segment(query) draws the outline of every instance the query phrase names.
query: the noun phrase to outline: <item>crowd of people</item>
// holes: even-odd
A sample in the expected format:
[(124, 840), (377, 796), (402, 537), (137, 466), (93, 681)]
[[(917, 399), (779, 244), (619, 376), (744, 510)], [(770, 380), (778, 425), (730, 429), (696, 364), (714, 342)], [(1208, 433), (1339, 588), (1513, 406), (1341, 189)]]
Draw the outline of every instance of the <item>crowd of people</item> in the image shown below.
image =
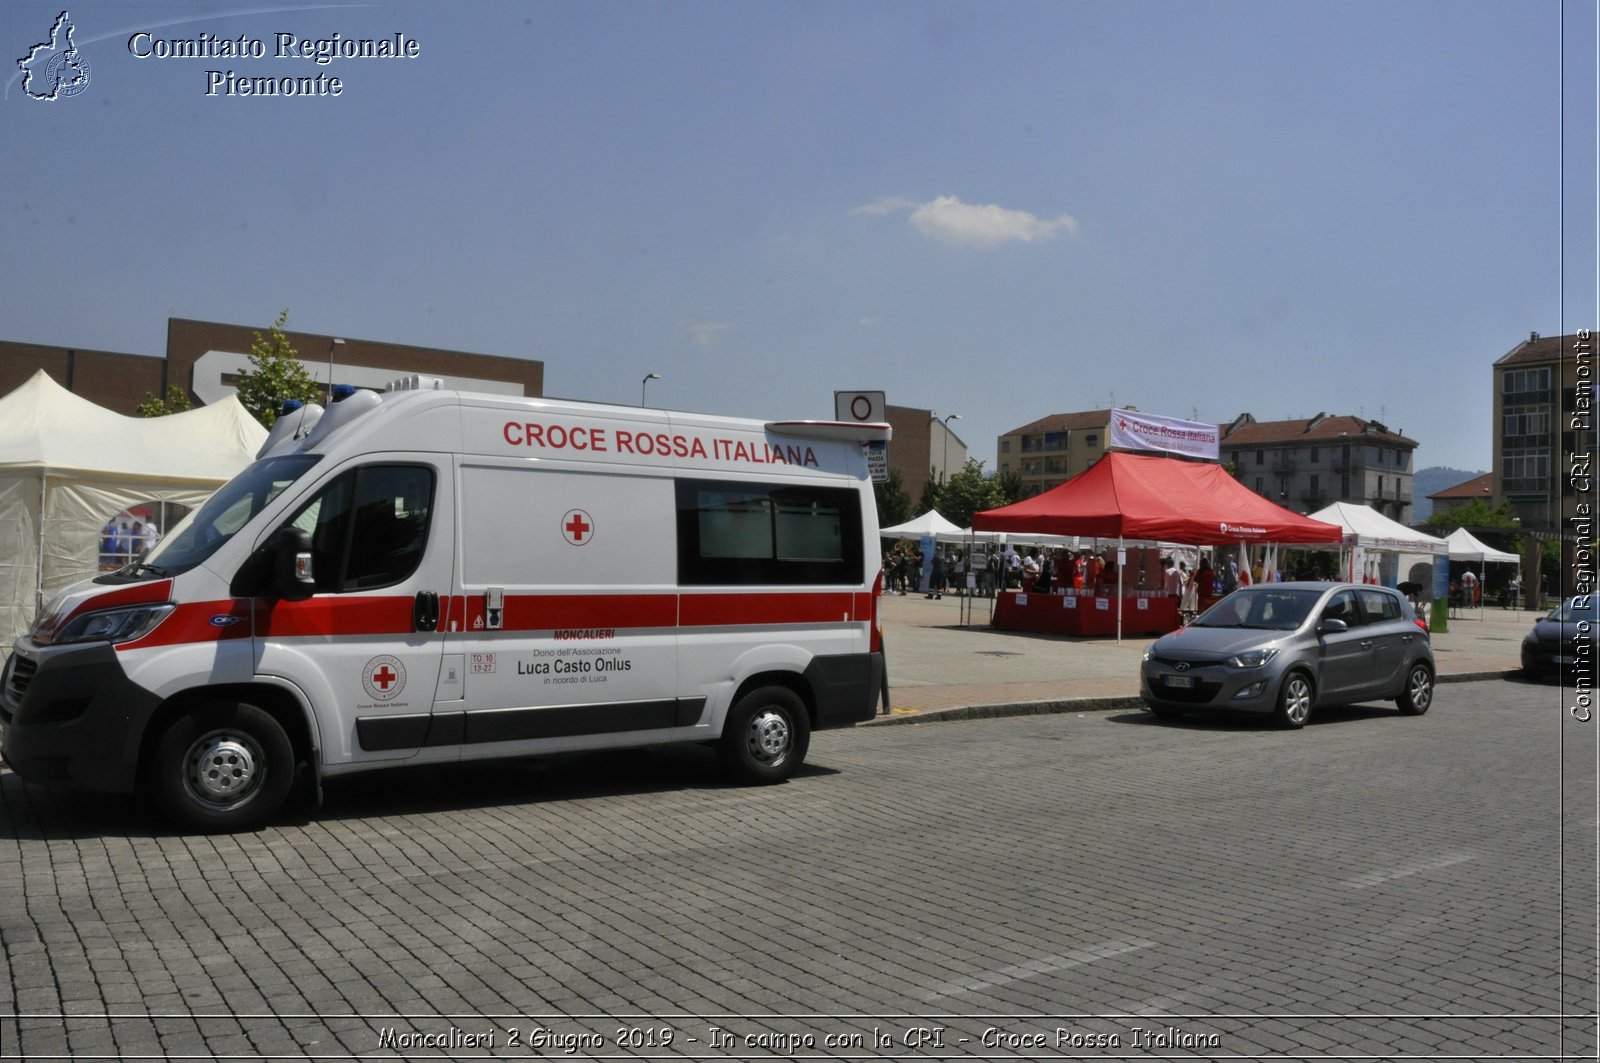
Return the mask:
[[(1020, 551), (1011, 546), (960, 548), (952, 544), (936, 544), (929, 556), (915, 540), (894, 544), (884, 557), (885, 591), (898, 595), (921, 594), (927, 598), (942, 598), (946, 593), (993, 597), (997, 590), (1016, 590), (1043, 593), (1071, 593), (1103, 596), (1118, 593), (1116, 550), (1108, 547), (1099, 551), (1031, 547)], [(1263, 568), (1263, 562), (1241, 565), (1233, 553), (1224, 553), (1215, 564), (1203, 551), (1191, 570), (1188, 560), (1166, 555), (1159, 557), (1159, 586), (1147, 586), (1144, 570), (1129, 576), (1123, 591), (1156, 591), (1179, 600), (1179, 613), (1191, 618), (1215, 600), (1242, 586), (1285, 579), (1282, 572)], [(1335, 578), (1327, 573), (1308, 569), (1292, 578), (1320, 580)]]
[(158, 524), (152, 519), (139, 519), (123, 516), (112, 520), (101, 531), (99, 551), (99, 566), (102, 571), (111, 571), (127, 565), (153, 547), (159, 542), (161, 533)]
[[(1114, 549), (1074, 551), (1035, 547), (1020, 551), (1011, 546), (965, 549), (936, 543), (929, 556), (918, 542), (908, 541), (894, 545), (884, 558), (885, 588), (888, 593), (939, 598), (948, 593), (992, 597), (997, 590), (1020, 590), (1040, 593), (1115, 594), (1118, 588), (1117, 553)], [(1166, 556), (1161, 557), (1161, 591), (1180, 600), (1180, 611), (1197, 612), (1201, 604), (1262, 576), (1241, 571), (1231, 554), (1226, 556), (1223, 567), (1214, 570), (1209, 559), (1202, 556), (1193, 572), (1186, 561)], [(1136, 589), (1145, 590), (1142, 572)]]

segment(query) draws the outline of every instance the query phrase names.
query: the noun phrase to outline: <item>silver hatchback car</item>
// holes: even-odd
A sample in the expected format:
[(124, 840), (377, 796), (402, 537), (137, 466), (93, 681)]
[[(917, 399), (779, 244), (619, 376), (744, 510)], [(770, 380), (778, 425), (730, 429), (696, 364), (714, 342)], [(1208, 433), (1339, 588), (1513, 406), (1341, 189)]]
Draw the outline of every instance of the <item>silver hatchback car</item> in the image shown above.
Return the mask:
[(1273, 714), (1288, 728), (1303, 727), (1316, 704), (1344, 704), (1373, 699), (1394, 699), (1403, 714), (1425, 714), (1434, 698), (1435, 671), (1428, 631), (1400, 592), (1380, 586), (1308, 582), (1263, 584), (1236, 590), (1186, 627), (1162, 637), (1146, 650), (1141, 668), (1141, 696), (1156, 716), (1168, 719), (1189, 711), (1230, 710)]

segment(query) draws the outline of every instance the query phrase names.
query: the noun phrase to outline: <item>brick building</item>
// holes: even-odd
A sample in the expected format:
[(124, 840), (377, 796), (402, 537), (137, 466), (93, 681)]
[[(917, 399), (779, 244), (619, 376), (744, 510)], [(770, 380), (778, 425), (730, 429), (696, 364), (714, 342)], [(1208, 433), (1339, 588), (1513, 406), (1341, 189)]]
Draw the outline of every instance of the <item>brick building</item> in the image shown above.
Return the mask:
[[(41, 368), (69, 391), (117, 413), (133, 414), (138, 404), (151, 395), (164, 396), (170, 384), (184, 387), (195, 404), (213, 403), (231, 392), (239, 370), (248, 366), (248, 355), (256, 332), (266, 334), (271, 325), (255, 327), (172, 318), (169, 322), (165, 356), (89, 350), (0, 340), (0, 395), (15, 389)], [(415, 373), (443, 377), (449, 387), (532, 396), (543, 395), (543, 363), (539, 361), (352, 338), (336, 343), (333, 336), (286, 330), (285, 335), (314, 379), (327, 381), (330, 353), (334, 359), (334, 382), (376, 388), (399, 376)]]

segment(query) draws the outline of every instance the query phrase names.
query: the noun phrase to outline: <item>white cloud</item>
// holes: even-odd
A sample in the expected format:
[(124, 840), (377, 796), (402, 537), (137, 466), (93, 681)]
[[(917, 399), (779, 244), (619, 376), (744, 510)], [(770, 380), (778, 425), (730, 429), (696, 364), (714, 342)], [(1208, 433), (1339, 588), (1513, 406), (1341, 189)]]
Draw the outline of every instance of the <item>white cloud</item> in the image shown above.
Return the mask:
[(899, 210), (912, 208), (917, 205), (911, 200), (901, 197), (886, 197), (852, 209), (849, 213), (853, 215), (885, 215)]
[(953, 243), (980, 246), (992, 246), (1011, 241), (1029, 242), (1053, 238), (1062, 232), (1071, 235), (1077, 231), (1077, 221), (1065, 213), (1054, 219), (1043, 220), (1026, 211), (1006, 209), (996, 205), (977, 205), (965, 203), (953, 196), (942, 196), (915, 208), (910, 217), (910, 222), (926, 235)]
[(1010, 209), (993, 204), (982, 205), (966, 203), (954, 196), (941, 196), (920, 205), (902, 197), (887, 197), (853, 209), (850, 214), (885, 215), (900, 210), (910, 210), (909, 222), (925, 235), (953, 244), (980, 247), (991, 247), (1012, 241), (1029, 242), (1052, 239), (1060, 235), (1074, 235), (1078, 229), (1077, 220), (1065, 213), (1051, 219), (1042, 219), (1027, 211)]
[(687, 319), (680, 322), (680, 327), (687, 332), (695, 344), (703, 347), (712, 345), (722, 334), (732, 327), (729, 323), (719, 322), (708, 322), (695, 319)]

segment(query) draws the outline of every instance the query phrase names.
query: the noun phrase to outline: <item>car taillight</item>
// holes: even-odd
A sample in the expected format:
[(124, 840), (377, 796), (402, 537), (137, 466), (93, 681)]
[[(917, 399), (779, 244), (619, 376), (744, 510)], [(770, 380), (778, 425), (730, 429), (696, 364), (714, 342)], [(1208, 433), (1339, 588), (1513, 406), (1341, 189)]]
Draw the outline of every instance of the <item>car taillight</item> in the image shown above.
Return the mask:
[(872, 613), (869, 651), (875, 653), (883, 652), (883, 636), (880, 603), (884, 585), (884, 576), (881, 568), (872, 587)]

